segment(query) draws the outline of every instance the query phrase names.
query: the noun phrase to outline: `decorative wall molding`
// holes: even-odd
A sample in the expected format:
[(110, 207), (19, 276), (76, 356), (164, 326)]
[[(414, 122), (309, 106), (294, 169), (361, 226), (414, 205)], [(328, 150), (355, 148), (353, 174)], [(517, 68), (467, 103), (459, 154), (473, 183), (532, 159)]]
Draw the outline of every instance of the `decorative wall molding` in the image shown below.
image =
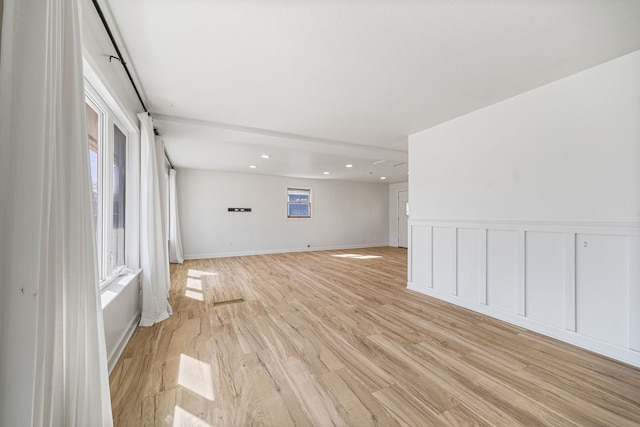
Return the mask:
[(491, 228), (500, 229), (514, 229), (512, 230), (525, 229), (532, 230), (543, 229), (549, 231), (557, 230), (561, 229), (565, 231), (569, 229), (582, 230), (598, 230), (608, 233), (613, 229), (617, 229), (624, 233), (635, 231), (635, 235), (640, 235), (640, 221), (635, 222), (581, 221), (560, 221), (518, 220), (484, 219), (462, 219), (428, 218), (423, 219), (415, 218), (411, 218), (410, 223), (418, 225), (423, 224), (443, 226)]
[(640, 367), (640, 224), (620, 223), (539, 222), (535, 223), (473, 220), (411, 220), (409, 221), (408, 288), (591, 350)]

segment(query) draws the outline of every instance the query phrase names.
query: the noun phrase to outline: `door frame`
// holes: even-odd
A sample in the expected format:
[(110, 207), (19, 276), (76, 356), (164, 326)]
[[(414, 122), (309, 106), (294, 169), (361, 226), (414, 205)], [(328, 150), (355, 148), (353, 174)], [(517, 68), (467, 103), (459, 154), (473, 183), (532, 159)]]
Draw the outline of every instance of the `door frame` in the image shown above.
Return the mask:
[[(400, 202), (400, 193), (405, 192), (407, 195), (407, 199), (406, 203), (408, 203), (408, 189), (406, 190), (397, 190), (397, 196), (396, 200), (397, 210), (397, 247), (408, 248), (408, 215), (406, 211), (406, 204), (401, 209)], [(407, 219), (407, 227), (404, 228), (404, 233), (407, 237), (406, 242), (406, 246), (401, 246), (400, 243), (401, 234), (400, 216), (404, 214)]]

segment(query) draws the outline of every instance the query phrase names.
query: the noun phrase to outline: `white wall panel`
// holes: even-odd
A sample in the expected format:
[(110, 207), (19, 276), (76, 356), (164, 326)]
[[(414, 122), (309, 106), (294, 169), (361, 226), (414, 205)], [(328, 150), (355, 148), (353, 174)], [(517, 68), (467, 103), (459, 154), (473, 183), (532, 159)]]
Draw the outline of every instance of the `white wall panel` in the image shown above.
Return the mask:
[(635, 236), (630, 237), (629, 256), (630, 263), (629, 280), (629, 298), (628, 302), (629, 318), (629, 348), (634, 350), (640, 352), (640, 264), (640, 237)]
[(462, 228), (458, 230), (457, 255), (457, 284), (458, 296), (465, 299), (476, 302), (481, 302), (481, 283), (483, 283), (481, 265), (485, 263), (485, 251), (482, 250), (482, 245), (485, 240), (480, 238), (484, 230)]
[[(430, 221), (411, 221), (409, 288), (598, 352), (640, 367), (640, 253), (640, 226), (630, 227), (607, 225), (554, 223), (543, 224)], [(431, 286), (434, 274), (439, 280), (435, 288)], [(455, 267), (455, 271), (448, 275), (449, 269)]]
[(565, 232), (565, 289), (565, 329), (576, 332), (576, 273), (575, 269), (576, 261), (576, 255), (575, 251), (576, 247), (576, 232)]
[(514, 231), (500, 230), (489, 230), (487, 237), (487, 305), (495, 308), (513, 313), (517, 313), (518, 296), (518, 232)]
[(584, 234), (579, 234), (577, 239), (576, 258), (577, 304), (577, 331), (581, 334), (613, 344), (626, 347), (628, 339), (629, 257), (629, 238), (625, 236), (615, 236)]
[(431, 238), (430, 236), (431, 228), (422, 226), (410, 226), (410, 262), (411, 266), (410, 277), (411, 281), (422, 286), (430, 286), (431, 266)]
[(456, 291), (454, 270), (455, 272), (455, 229), (448, 227), (433, 227), (433, 288), (441, 292), (454, 295)]
[(565, 327), (565, 282), (566, 278), (565, 255), (565, 234), (561, 233), (533, 232), (526, 232), (526, 239), (525, 261), (526, 269), (526, 316), (530, 319), (558, 327)]

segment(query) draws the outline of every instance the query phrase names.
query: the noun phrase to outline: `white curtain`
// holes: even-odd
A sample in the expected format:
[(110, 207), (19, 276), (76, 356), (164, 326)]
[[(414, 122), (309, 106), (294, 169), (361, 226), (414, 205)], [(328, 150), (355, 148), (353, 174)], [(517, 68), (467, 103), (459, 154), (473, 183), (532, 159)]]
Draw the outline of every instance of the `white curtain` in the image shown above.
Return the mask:
[(170, 262), (183, 264), (184, 260), (179, 223), (178, 205), (177, 196), (176, 177), (177, 173), (175, 169), (171, 169), (169, 173), (169, 244)]
[(78, 0), (44, 0), (34, 1), (4, 0), (0, 65), (0, 293), (1, 314), (0, 357), (0, 426), (112, 426), (111, 411), (103, 322), (97, 276), (92, 212), (82, 66), (80, 8)]
[(140, 214), (141, 218), (140, 257), (142, 272), (142, 313), (140, 326), (151, 326), (168, 318), (173, 313), (167, 298), (170, 287), (170, 280), (166, 223), (164, 211), (166, 210), (165, 204), (166, 184), (163, 149), (162, 143), (155, 141), (152, 118), (146, 113), (140, 113), (138, 117), (141, 124), (141, 193)]

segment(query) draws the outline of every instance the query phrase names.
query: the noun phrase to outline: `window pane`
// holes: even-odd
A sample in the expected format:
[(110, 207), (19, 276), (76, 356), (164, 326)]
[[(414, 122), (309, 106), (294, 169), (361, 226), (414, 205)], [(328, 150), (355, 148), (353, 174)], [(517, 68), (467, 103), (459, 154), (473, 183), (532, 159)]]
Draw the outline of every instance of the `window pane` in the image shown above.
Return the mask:
[(118, 127), (114, 125), (114, 140), (113, 177), (113, 223), (111, 249), (111, 268), (125, 264), (125, 205), (126, 173), (126, 136)]
[(99, 230), (98, 223), (98, 214), (99, 192), (98, 184), (99, 162), (99, 114), (88, 104), (86, 104), (86, 117), (88, 137), (90, 168), (91, 180), (92, 196), (93, 218), (94, 228), (96, 232), (96, 242), (99, 242), (98, 235)]
[(288, 197), (288, 201), (291, 202), (309, 202), (309, 195), (291, 195), (291, 193)]
[(310, 205), (306, 204), (290, 203), (288, 206), (289, 209), (288, 216), (297, 216), (306, 217), (310, 216), (309, 213), (309, 209)]

